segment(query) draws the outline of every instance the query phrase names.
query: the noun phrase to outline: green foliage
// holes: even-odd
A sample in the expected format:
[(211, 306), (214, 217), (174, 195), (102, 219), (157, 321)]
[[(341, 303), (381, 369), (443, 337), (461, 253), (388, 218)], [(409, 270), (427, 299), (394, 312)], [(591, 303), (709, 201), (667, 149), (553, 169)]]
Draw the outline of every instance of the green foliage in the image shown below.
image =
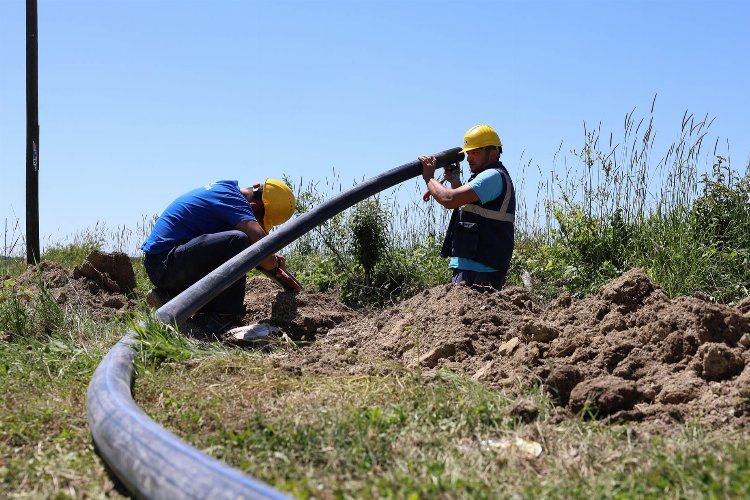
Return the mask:
[(0, 278), (4, 278), (7, 279), (21, 274), (26, 268), (26, 264), (24, 259), (14, 257), (0, 256)]
[(86, 238), (69, 244), (49, 247), (41, 256), (41, 261), (47, 261), (54, 262), (65, 268), (72, 268), (81, 265), (89, 254), (93, 251), (102, 249), (104, 245), (104, 240), (100, 237), (96, 237), (91, 233), (91, 238)]
[(34, 320), (38, 327), (39, 331), (48, 334), (53, 332), (63, 326), (66, 319), (63, 309), (57, 302), (50, 291), (50, 289), (44, 281), (41, 272), (37, 275), (37, 292), (33, 306), (34, 316)]
[(175, 327), (162, 323), (154, 313), (145, 317), (142, 322), (132, 318), (129, 323), (131, 330), (137, 334), (138, 348), (137, 368), (141, 370), (145, 368), (154, 368), (164, 363), (178, 363), (208, 354), (226, 351), (223, 346), (214, 344), (201, 344), (180, 333)]
[(351, 236), (350, 243), (351, 251), (357, 263), (363, 268), (366, 281), (371, 281), (373, 269), (388, 251), (389, 241), (385, 217), (389, 215), (385, 213), (377, 199), (366, 200), (355, 206), (348, 219), (347, 223)]
[(20, 301), (28, 320), (27, 326), (9, 337), (0, 334), (0, 379), (2, 383), (0, 394), (0, 464), (0, 498), (73, 498), (81, 496), (106, 497), (114, 491), (112, 481), (92, 447), (91, 434), (86, 421), (86, 391), (92, 375), (103, 356), (122, 334), (114, 325), (98, 323), (79, 311), (63, 310), (64, 318), (50, 334), (40, 334), (43, 330), (38, 324), (40, 314), (35, 310), (39, 297), (15, 283), (5, 283), (1, 294), (6, 299), (0, 305), (0, 311), (6, 306), (9, 294)]
[(519, 238), (514, 257), (514, 268), (528, 270), (540, 284), (543, 295), (554, 295), (556, 290), (565, 289), (580, 296), (596, 292), (605, 283), (632, 267), (641, 267), (672, 296), (685, 295), (701, 290), (718, 301), (727, 303), (748, 296), (750, 278), (750, 179), (729, 169), (722, 157), (717, 157), (713, 176), (703, 175), (701, 195), (688, 204), (683, 200), (674, 206), (664, 203), (651, 212), (637, 217), (621, 208), (594, 214), (578, 204), (570, 203), (553, 205), (550, 211), (556, 223), (544, 237)]
[(341, 285), (341, 298), (344, 303), (355, 308), (381, 307), (395, 304), (418, 293), (427, 288), (450, 281), (450, 273), (445, 260), (439, 257), (439, 248), (431, 237), (426, 243), (406, 249), (397, 248), (389, 250), (378, 263), (368, 279), (361, 274), (346, 278)]
[(595, 292), (606, 282), (626, 270), (627, 258), (627, 250), (631, 242), (632, 230), (624, 220), (621, 209), (616, 209), (609, 220), (600, 219), (584, 213), (578, 206), (569, 205), (565, 211), (562, 207), (556, 207), (552, 210), (559, 227), (550, 229), (551, 242), (540, 246), (536, 255), (528, 260), (530, 267), (537, 270), (537, 274), (542, 276), (547, 285), (557, 289), (564, 288), (574, 294), (583, 295)]
[(140, 367), (156, 367), (165, 362), (178, 363), (192, 358), (194, 349), (190, 341), (184, 336), (179, 334), (174, 327), (164, 324), (153, 314), (146, 317), (143, 322), (131, 321), (130, 326), (131, 330), (137, 334), (139, 356), (138, 359)]
[(735, 171), (731, 169), (724, 157), (718, 156), (713, 168), (712, 176), (704, 174), (701, 181), (702, 193), (695, 202), (692, 213), (693, 220), (691, 221), (700, 240), (707, 246), (722, 250), (732, 251), (750, 248), (750, 175), (741, 176)]
[(153, 286), (146, 272), (144, 265), (144, 260), (142, 257), (130, 258), (136, 280), (136, 290), (138, 295), (145, 296)]
[[(405, 237), (403, 227), (397, 227), (393, 221), (409, 220), (408, 214), (399, 217), (397, 206), (382, 198), (372, 198), (364, 201), (327, 221), (310, 233), (295, 241), (287, 253), (287, 266), (301, 282), (322, 291), (339, 290), (344, 303), (356, 308), (378, 307), (396, 303), (417, 293), (427, 287), (448, 280), (449, 274), (445, 260), (439, 258), (439, 249), (433, 236), (434, 229), (411, 231), (411, 237)], [(294, 189), (298, 200), (297, 212), (305, 212), (321, 202), (322, 198), (317, 184), (310, 184), (304, 189), (298, 187)]]
[(699, 174), (701, 145), (710, 125), (708, 119), (698, 120), (685, 112), (679, 138), (660, 159), (653, 160), (653, 116), (647, 121), (636, 119), (632, 111), (626, 116), (624, 140), (617, 145), (610, 134), (608, 145), (601, 144), (599, 129), (585, 130), (585, 143), (579, 152), (572, 152), (581, 161), (580, 178), (576, 178), (566, 164), (565, 176), (559, 177), (554, 168), (552, 179), (546, 184), (546, 213), (549, 224), (544, 228), (521, 228), (511, 269), (510, 282), (518, 282), (518, 276), (527, 272), (543, 295), (552, 296), (561, 288), (580, 295), (596, 292), (604, 283), (630, 268), (641, 267), (672, 296), (704, 292), (718, 301), (729, 302), (747, 296), (749, 287), (750, 219), (750, 180), (732, 170), (726, 157), (716, 156), (712, 173)]
[(34, 287), (28, 287), (11, 279), (4, 280), (0, 289), (0, 333), (7, 335), (12, 338), (50, 335), (64, 326), (65, 318), (64, 312), (52, 295), (40, 272)]
[(0, 289), (0, 335), (12, 337), (23, 337), (30, 328), (31, 322), (31, 315), (28, 305), (31, 301), (33, 297), (32, 292), (18, 285), (14, 280), (7, 279), (2, 282), (2, 289)]
[(298, 249), (287, 256), (287, 266), (297, 279), (306, 286), (322, 292), (332, 291), (338, 288), (345, 279), (347, 275), (348, 267), (342, 267), (337, 259), (330, 255), (322, 255), (311, 252), (307, 254)]

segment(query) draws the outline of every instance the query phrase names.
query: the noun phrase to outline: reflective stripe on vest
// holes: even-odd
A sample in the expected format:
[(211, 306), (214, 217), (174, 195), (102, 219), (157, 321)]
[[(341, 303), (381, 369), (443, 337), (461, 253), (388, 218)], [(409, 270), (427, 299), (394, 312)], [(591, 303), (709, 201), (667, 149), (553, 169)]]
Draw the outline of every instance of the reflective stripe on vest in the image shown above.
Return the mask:
[(460, 211), (470, 212), (485, 218), (506, 222), (513, 224), (515, 220), (515, 215), (512, 213), (508, 213), (508, 208), (512, 195), (512, 185), (508, 177), (504, 172), (500, 171), (500, 172), (503, 177), (507, 187), (506, 191), (506, 195), (499, 211), (487, 209), (475, 204), (468, 204), (459, 208)]

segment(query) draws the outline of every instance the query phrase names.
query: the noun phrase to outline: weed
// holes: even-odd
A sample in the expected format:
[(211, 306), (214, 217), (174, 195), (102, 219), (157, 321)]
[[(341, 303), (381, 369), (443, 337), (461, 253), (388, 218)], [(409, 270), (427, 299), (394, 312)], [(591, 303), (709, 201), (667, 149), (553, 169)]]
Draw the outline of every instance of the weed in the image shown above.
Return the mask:
[[(26, 325), (7, 339), (0, 339), (0, 377), (3, 387), (0, 395), (0, 497), (45, 497), (75, 498), (87, 496), (105, 496), (114, 486), (93, 449), (86, 423), (85, 391), (93, 372), (107, 350), (123, 332), (115, 325), (96, 323), (80, 311), (50, 310), (43, 312), (37, 309), (52, 307), (44, 296), (45, 292), (25, 291), (16, 283), (3, 285), (3, 294), (7, 299), (0, 304), (0, 311), (9, 303), (20, 301)], [(43, 328), (45, 322), (54, 323), (55, 328)]]
[(30, 327), (31, 321), (28, 305), (32, 298), (32, 292), (18, 285), (14, 280), (7, 279), (2, 282), (2, 289), (0, 289), (0, 334), (11, 338), (16, 337), (23, 337)]
[(164, 363), (179, 363), (199, 356), (224, 352), (225, 348), (214, 343), (200, 343), (180, 334), (176, 327), (162, 323), (154, 313), (147, 315), (141, 322), (136, 318), (130, 320), (129, 325), (132, 331), (136, 333), (138, 344), (138, 356), (136, 365), (139, 371), (146, 369), (153, 369)]

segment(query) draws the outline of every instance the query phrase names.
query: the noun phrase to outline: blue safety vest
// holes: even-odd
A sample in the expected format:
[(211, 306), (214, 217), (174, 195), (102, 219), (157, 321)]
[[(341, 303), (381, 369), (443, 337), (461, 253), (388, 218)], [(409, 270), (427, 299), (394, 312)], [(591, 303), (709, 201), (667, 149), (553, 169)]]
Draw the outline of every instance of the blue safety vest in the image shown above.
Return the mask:
[[(487, 168), (495, 168), (504, 177), (504, 187), (499, 197), (482, 204), (478, 201), (458, 208), (453, 211), (441, 252), (441, 257), (458, 257), (469, 258), (503, 272), (508, 270), (514, 246), (514, 227), (516, 204), (515, 192), (512, 181), (508, 172), (501, 162)], [(469, 180), (473, 179), (478, 173), (473, 175)]]

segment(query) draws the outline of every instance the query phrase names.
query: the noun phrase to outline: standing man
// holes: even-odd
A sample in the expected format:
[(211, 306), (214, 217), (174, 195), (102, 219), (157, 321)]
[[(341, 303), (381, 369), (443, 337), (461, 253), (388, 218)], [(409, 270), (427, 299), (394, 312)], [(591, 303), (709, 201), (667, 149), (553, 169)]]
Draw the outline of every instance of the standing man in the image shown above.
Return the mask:
[(505, 282), (514, 246), (514, 226), (516, 202), (513, 184), (508, 172), (499, 159), (503, 147), (496, 131), (488, 125), (476, 125), (465, 133), (462, 151), (466, 153), (471, 172), (470, 177), (466, 184), (461, 184), (459, 172), (446, 171), (444, 177), (450, 184), (449, 188), (434, 178), (436, 162), (435, 157), (419, 156), (423, 171), (423, 177), (432, 196), (440, 205), (453, 210), (441, 252), (441, 257), (450, 257), (449, 265), (453, 272), (452, 282), (488, 286), (501, 289)]
[[(294, 212), (295, 200), (291, 189), (282, 181), (267, 178), (263, 185), (257, 184), (247, 188), (240, 188), (235, 180), (216, 181), (188, 192), (174, 200), (159, 217), (150, 235), (141, 247), (145, 253), (144, 266), (150, 279), (156, 288), (149, 293), (148, 302), (153, 306), (158, 307), (195, 283), (219, 266), (267, 235), (271, 228), (288, 220)], [(201, 309), (194, 319), (208, 331), (219, 334), (239, 324), (245, 311), (244, 300), (246, 277), (243, 276)], [(265, 259), (260, 265), (265, 270), (285, 269), (285, 259), (278, 253)]]

